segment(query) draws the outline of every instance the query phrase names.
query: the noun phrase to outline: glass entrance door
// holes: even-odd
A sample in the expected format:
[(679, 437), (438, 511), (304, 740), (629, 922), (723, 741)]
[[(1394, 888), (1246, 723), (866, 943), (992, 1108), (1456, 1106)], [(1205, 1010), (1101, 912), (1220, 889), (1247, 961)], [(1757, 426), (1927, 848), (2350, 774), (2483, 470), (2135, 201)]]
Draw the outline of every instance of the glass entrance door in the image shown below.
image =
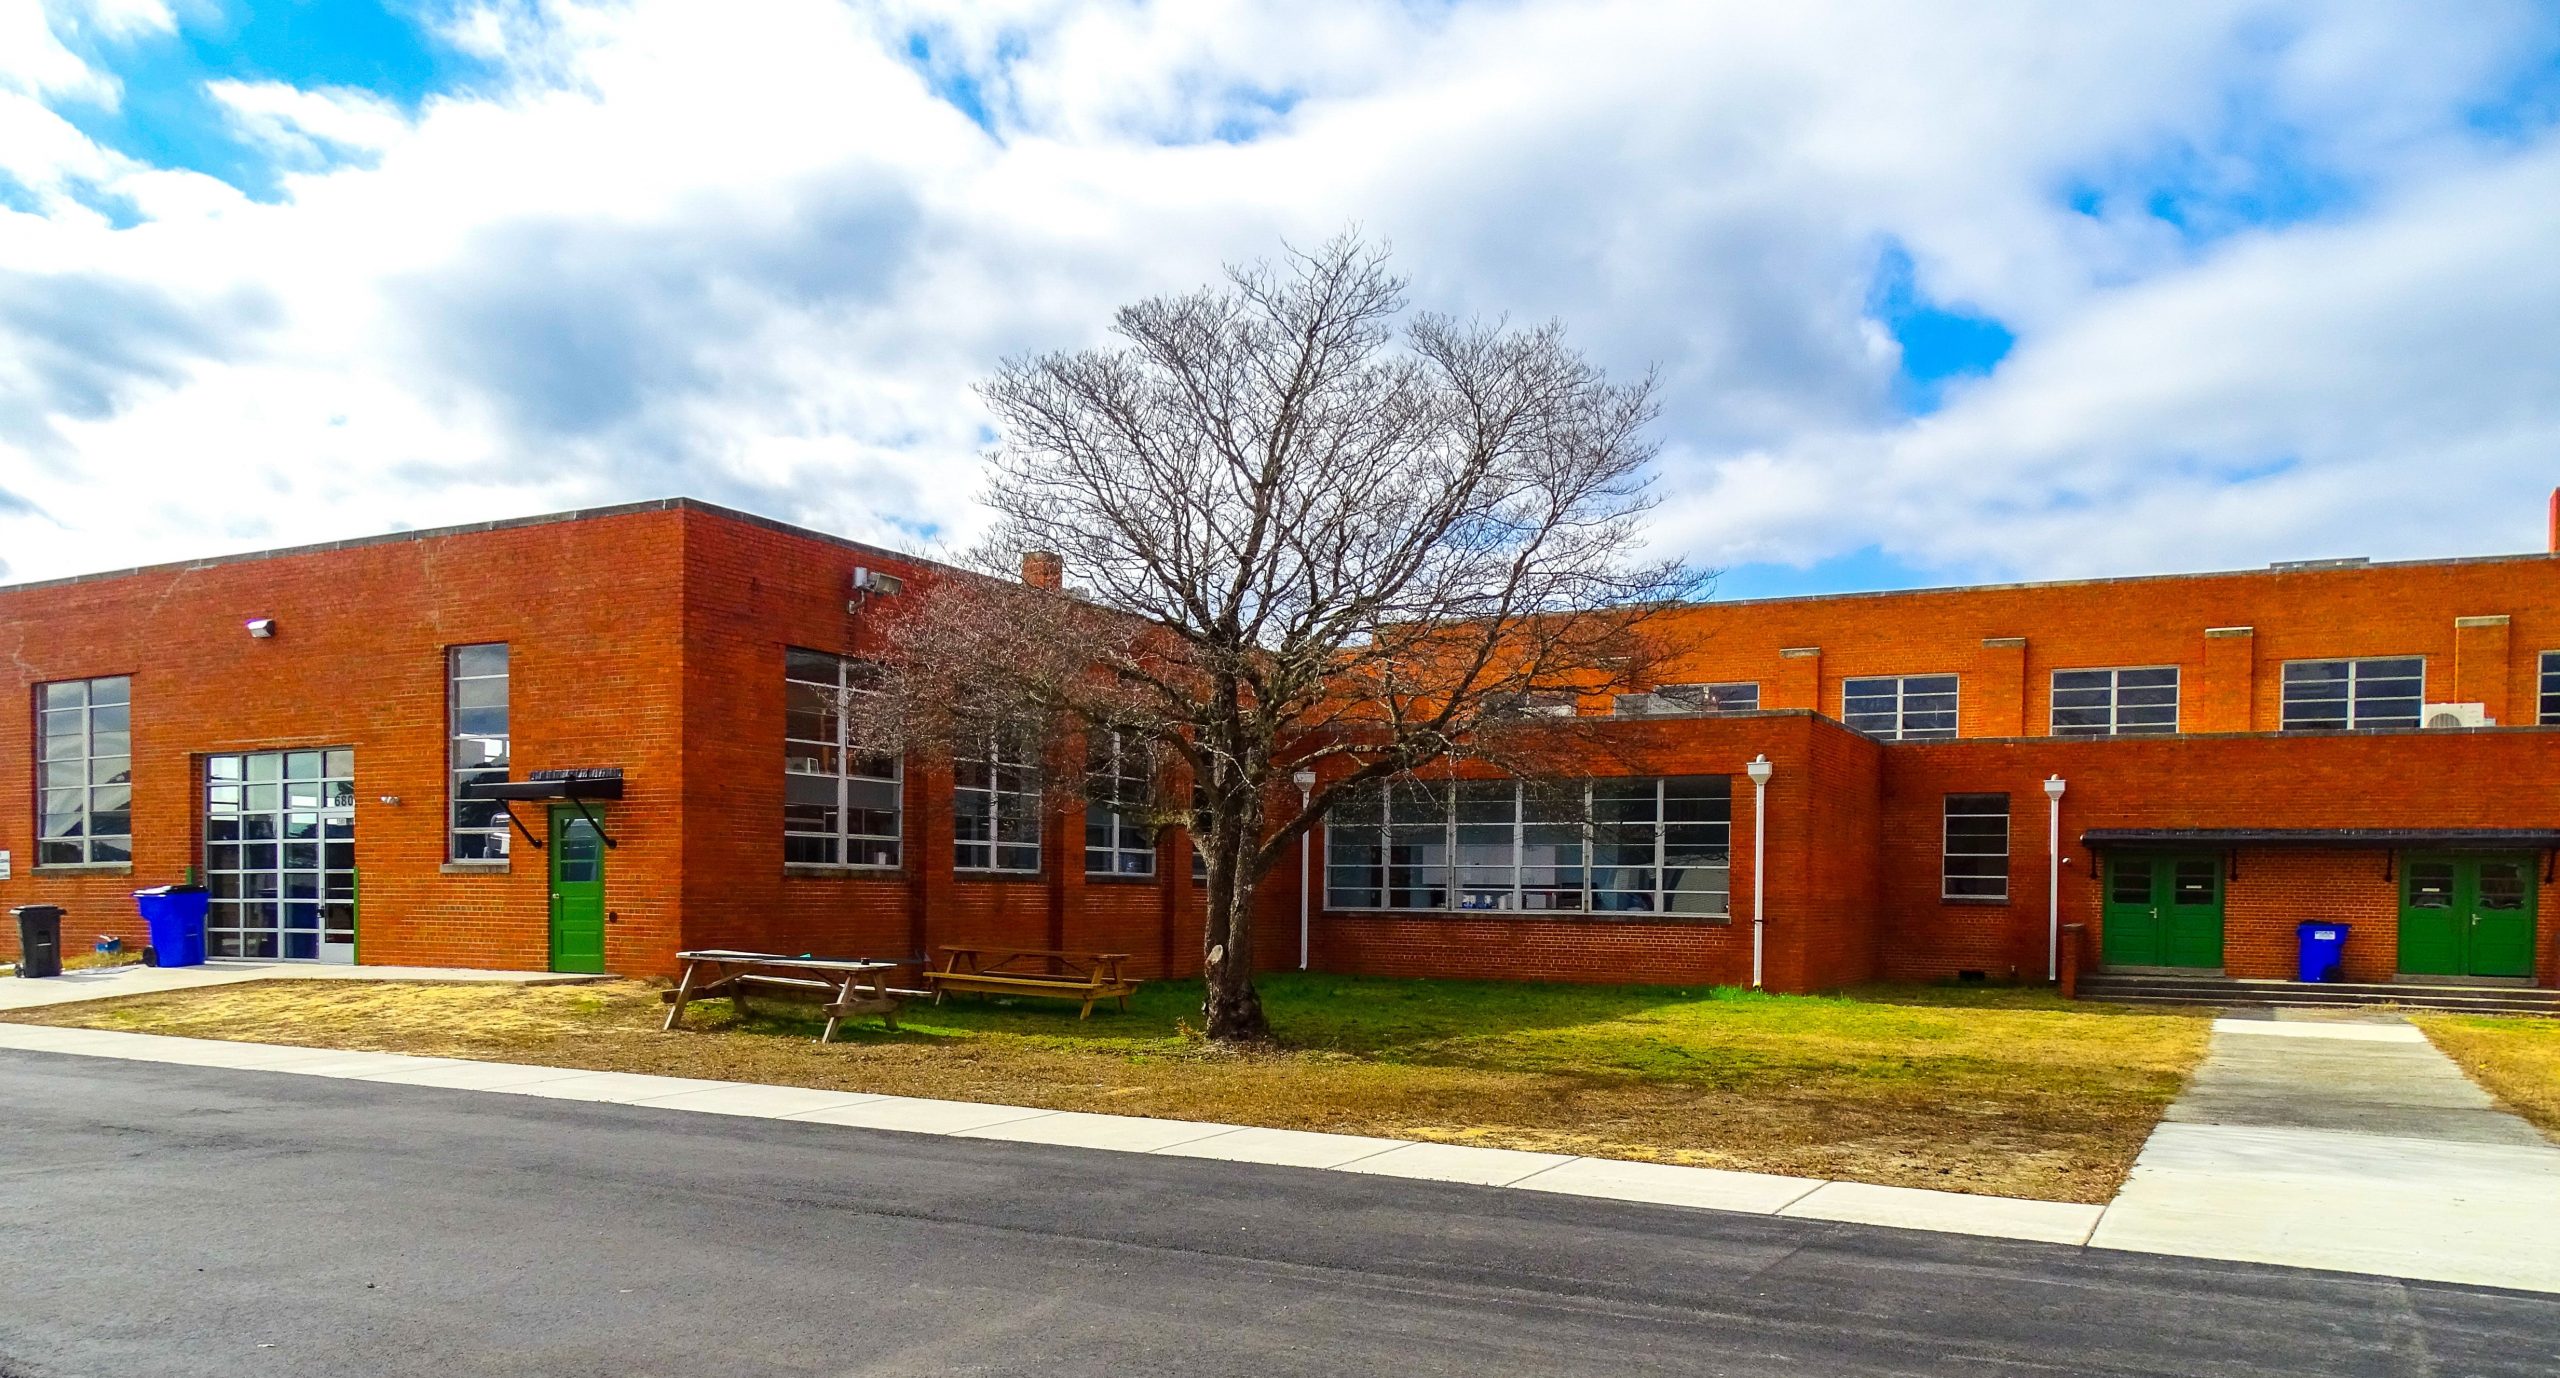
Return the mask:
[(355, 955), (354, 797), (351, 748), (333, 748), (219, 755), (206, 758), (205, 871), (210, 897), (207, 934), (209, 956), (352, 962)]

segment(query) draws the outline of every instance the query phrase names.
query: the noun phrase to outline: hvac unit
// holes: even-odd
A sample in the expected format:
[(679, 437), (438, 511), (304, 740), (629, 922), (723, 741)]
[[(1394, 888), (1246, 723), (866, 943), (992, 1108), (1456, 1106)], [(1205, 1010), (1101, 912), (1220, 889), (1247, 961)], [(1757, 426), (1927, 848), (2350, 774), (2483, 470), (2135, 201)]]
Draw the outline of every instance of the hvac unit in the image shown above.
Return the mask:
[(2423, 726), (2429, 729), (2454, 729), (2493, 726), (2496, 721), (2486, 713), (2485, 704), (2476, 702), (2462, 703), (2433, 703), (2425, 705), (2422, 716)]
[(1622, 717), (1640, 717), (1679, 711), (1677, 707), (1657, 695), (1649, 693), (1627, 693), (1614, 695), (1612, 702), (1612, 715)]

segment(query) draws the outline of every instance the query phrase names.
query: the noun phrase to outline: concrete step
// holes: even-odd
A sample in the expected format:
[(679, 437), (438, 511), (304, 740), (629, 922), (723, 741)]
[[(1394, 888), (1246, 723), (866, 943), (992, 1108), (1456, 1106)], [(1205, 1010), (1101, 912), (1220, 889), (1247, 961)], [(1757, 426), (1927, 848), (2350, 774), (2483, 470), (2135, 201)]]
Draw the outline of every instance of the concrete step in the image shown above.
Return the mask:
[(2304, 1008), (2338, 1008), (2379, 1005), (2491, 1014), (2560, 1015), (2560, 991), (2527, 987), (2397, 983), (2304, 983), (2246, 980), (2214, 976), (2161, 976), (2102, 972), (2082, 979), (2079, 989), (2082, 998), (2107, 1002), (2154, 1005), (2273, 1006)]

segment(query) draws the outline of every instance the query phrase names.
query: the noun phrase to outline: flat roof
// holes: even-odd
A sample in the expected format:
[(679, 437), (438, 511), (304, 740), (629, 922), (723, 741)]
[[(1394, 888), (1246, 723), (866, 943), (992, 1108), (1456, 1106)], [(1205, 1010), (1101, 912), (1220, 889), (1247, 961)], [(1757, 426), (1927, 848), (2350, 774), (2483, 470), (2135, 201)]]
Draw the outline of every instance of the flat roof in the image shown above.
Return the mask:
[[(690, 497), (658, 499), (202, 557), (0, 585), (0, 594), (68, 586), (151, 573), (201, 569), (239, 563), (657, 511), (692, 510), (861, 553), (943, 569), (956, 569), (949, 562), (860, 541)], [(1991, 591), (2038, 590), (2250, 576), (2350, 575), (2366, 571), (2509, 564), (2555, 560), (2560, 551), (2386, 561), (2304, 560), (2261, 567), (2039, 581), (1939, 585), (1910, 589), (1863, 590), (1743, 599), (1703, 599), (1685, 606), (1700, 609), (1818, 603), (1859, 599), (1914, 598)]]
[(153, 573), (190, 571), (248, 562), (646, 513), (682, 510), (696, 511), (865, 554), (936, 568), (950, 568), (946, 562), (871, 544), (688, 497), (673, 497), (511, 518), (385, 533), (376, 535), (211, 556), (0, 585), (0, 594), (69, 586)]
[(2221, 828), (2175, 829), (2120, 828), (2085, 830), (2081, 835), (2082, 845), (2142, 847), (2189, 846), (2219, 848), (2243, 845), (2374, 848), (2397, 847), (2438, 847), (2457, 850), (2560, 850), (2560, 830), (2495, 828)]

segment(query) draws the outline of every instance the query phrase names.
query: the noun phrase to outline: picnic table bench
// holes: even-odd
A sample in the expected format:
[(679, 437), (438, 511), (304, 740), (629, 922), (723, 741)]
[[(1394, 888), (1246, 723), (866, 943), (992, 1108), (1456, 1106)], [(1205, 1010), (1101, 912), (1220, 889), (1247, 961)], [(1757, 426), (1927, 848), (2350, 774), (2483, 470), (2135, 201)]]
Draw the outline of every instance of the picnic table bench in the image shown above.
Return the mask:
[(894, 1032), (903, 994), (887, 985), (889, 974), (908, 964), (868, 960), (844, 960), (726, 950), (693, 950), (676, 954), (685, 965), (678, 985), (661, 996), (670, 1006), (663, 1025), (664, 1031), (675, 1031), (689, 1001), (702, 998), (727, 998), (742, 1019), (748, 1012), (746, 993), (749, 987), (817, 992), (827, 998), (822, 1008), (829, 1018), (818, 1042), (830, 1042), (842, 1019), (878, 1014), (886, 1027)]
[(1022, 995), (1081, 1001), (1080, 1019), (1088, 1018), (1095, 1002), (1115, 998), (1122, 1012), (1140, 983), (1122, 975), (1126, 954), (973, 946), (944, 946), (942, 966), (924, 971), (923, 978), (938, 1005), (949, 992)]

